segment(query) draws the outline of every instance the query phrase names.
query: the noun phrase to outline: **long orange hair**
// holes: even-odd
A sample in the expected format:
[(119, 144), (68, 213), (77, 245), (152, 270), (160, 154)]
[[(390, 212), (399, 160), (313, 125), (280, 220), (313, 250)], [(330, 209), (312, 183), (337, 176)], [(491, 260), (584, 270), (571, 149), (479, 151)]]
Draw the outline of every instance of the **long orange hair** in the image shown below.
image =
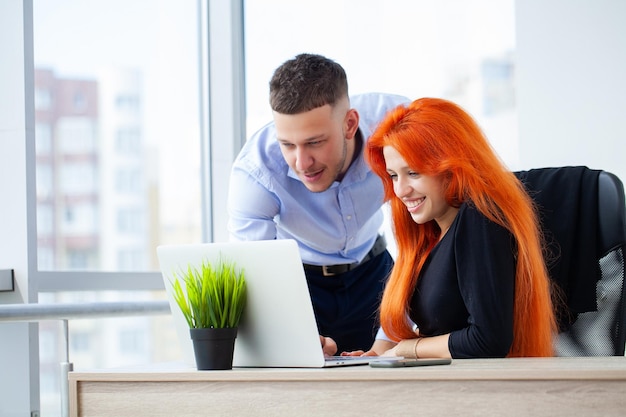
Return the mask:
[(395, 196), (392, 181), (387, 172), (382, 150), (386, 146), (391, 146), (399, 152), (411, 168), (423, 175), (444, 177), (446, 202), (458, 208), (463, 202), (470, 200), (480, 212), (492, 221), (506, 228), (516, 238), (517, 254), (513, 328), (513, 342), (508, 356), (551, 356), (553, 352), (553, 336), (556, 332), (556, 322), (551, 297), (551, 286), (543, 256), (543, 243), (537, 215), (533, 202), (518, 179), (503, 164), (472, 117), (456, 104), (442, 99), (423, 98), (392, 110), (378, 127), (367, 143), (366, 158), (373, 171), (382, 179), (385, 191), (385, 199), (390, 201), (391, 215), (398, 251), (396, 261), (386, 286), (380, 308), (381, 327), (392, 340), (415, 338), (415, 334), (407, 320), (409, 304), (421, 269), (428, 255), (438, 240), (441, 232), (435, 220), (422, 224), (415, 223), (401, 201)]

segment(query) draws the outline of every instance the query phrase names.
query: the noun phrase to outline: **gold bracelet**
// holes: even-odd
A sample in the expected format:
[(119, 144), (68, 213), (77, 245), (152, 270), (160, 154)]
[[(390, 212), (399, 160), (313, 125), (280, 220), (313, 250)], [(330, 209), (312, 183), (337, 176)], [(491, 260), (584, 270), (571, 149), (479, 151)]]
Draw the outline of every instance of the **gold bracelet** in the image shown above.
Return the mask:
[(417, 347), (420, 342), (421, 342), (422, 338), (420, 337), (418, 338), (417, 338), (415, 343), (414, 346), (414, 354), (416, 359), (419, 359), (419, 355), (417, 353)]

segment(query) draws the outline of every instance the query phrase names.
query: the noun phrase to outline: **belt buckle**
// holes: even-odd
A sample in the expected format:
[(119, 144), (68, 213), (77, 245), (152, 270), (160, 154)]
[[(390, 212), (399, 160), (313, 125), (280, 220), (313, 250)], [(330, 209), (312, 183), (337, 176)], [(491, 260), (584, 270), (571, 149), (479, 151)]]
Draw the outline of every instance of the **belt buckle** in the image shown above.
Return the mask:
[(328, 277), (334, 276), (337, 275), (336, 273), (331, 270), (332, 266), (326, 265), (322, 265), (324, 266), (321, 266), (323, 276)]

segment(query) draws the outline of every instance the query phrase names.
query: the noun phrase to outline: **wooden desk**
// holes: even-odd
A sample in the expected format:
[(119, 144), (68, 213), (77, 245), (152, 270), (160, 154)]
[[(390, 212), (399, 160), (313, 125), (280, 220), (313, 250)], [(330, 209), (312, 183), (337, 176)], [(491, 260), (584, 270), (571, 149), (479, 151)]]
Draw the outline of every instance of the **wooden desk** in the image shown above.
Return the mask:
[(76, 417), (115, 416), (185, 417), (190, 416), (379, 416), (540, 416), (626, 416), (626, 357), (605, 357), (601, 358), (576, 358), (456, 360), (451, 365), (413, 368), (384, 369), (361, 366), (326, 369), (237, 369), (230, 371), (204, 371), (167, 369), (73, 372), (69, 373), (70, 395), (70, 415)]

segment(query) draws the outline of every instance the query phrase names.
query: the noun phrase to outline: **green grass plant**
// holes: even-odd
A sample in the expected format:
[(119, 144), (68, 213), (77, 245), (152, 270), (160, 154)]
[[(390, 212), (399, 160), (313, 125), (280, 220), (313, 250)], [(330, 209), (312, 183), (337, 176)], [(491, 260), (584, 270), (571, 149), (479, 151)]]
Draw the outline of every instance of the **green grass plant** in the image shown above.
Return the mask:
[(227, 262), (220, 259), (214, 267), (209, 261), (203, 261), (199, 268), (189, 265), (186, 270), (182, 270), (179, 274), (174, 274), (175, 280), (173, 284), (174, 298), (182, 312), (190, 328), (218, 328), (237, 327), (241, 318), (245, 306), (247, 289), (244, 271), (238, 271), (233, 263)]

